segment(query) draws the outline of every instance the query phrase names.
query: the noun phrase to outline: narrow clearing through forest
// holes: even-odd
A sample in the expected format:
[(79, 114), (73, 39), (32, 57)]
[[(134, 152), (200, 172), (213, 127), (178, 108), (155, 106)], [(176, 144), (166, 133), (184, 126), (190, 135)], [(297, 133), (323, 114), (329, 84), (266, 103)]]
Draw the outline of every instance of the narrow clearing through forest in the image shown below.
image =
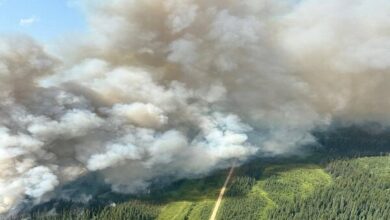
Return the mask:
[(210, 220), (215, 220), (220, 206), (225, 192), (228, 184), (233, 173), (234, 169), (234, 164), (233, 164), (224, 183), (223, 187), (222, 187), (217, 200), (212, 212), (212, 214), (210, 218)]

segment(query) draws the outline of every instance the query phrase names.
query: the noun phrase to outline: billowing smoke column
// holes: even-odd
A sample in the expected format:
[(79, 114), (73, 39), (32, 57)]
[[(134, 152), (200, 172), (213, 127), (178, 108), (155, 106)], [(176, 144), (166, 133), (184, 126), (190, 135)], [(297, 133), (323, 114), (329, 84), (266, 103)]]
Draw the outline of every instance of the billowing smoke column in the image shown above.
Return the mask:
[(253, 155), (273, 155), (297, 153), (300, 146), (316, 141), (310, 133), (314, 128), (326, 126), (334, 120), (352, 123), (375, 121), (386, 124), (390, 117), (390, 100), (387, 96), (390, 91), (390, 1), (384, 0), (307, 0), (297, 1), (280, 0), (126, 0), (94, 1), (82, 3), (90, 25), (90, 35), (69, 40), (50, 54), (28, 37), (15, 36), (1, 37), (0, 42), (0, 212), (14, 212), (25, 199), (37, 204), (50, 198), (53, 190), (89, 172), (99, 171), (116, 192), (131, 193), (146, 189), (151, 181), (160, 177), (184, 178), (206, 174), (212, 170), (229, 166), (231, 160), (242, 161)]

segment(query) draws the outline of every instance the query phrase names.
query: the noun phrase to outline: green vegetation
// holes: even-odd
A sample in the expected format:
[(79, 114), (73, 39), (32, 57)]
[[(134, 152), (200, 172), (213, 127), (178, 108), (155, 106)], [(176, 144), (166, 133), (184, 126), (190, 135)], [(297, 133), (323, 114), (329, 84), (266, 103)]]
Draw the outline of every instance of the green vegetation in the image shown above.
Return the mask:
[(318, 166), (307, 164), (279, 164), (269, 166), (265, 165), (262, 170), (263, 176), (257, 180), (255, 178), (246, 176), (242, 177), (236, 177), (232, 182), (227, 195), (231, 196), (225, 200), (218, 219), (269, 219), (269, 212), (274, 209), (279, 205), (291, 203), (297, 198), (305, 198), (312, 194), (317, 187), (324, 187), (331, 184), (331, 176)]
[(122, 204), (113, 206), (108, 206), (98, 210), (79, 209), (70, 211), (68, 210), (62, 212), (58, 215), (54, 215), (49, 213), (45, 213), (41, 214), (39, 213), (32, 214), (31, 219), (54, 220), (67, 220), (71, 219), (78, 220), (101, 220), (124, 219), (151, 220), (156, 219), (159, 213), (160, 207), (156, 205), (148, 204), (143, 202), (137, 201), (133, 201), (126, 203)]
[(231, 197), (234, 196), (244, 196), (248, 194), (249, 193), (256, 182), (256, 179), (247, 176), (241, 177), (240, 176), (233, 179), (228, 191), (227, 191), (226, 195)]
[(170, 203), (163, 208), (162, 207), (161, 213), (158, 217), (159, 220), (181, 220), (186, 218), (187, 214), (188, 213), (189, 213), (192, 207), (193, 203), (191, 202), (173, 202), (171, 203)]
[(390, 219), (390, 156), (384, 157), (362, 158), (351, 160), (339, 160), (331, 162), (327, 167), (328, 172), (332, 174), (334, 181), (329, 187), (320, 187), (310, 196), (305, 199), (297, 199), (293, 202), (280, 206), (270, 214), (270, 219), (370, 219), (374, 220), (383, 219)]
[(161, 212), (159, 216), (158, 215), (158, 220), (181, 220), (185, 219), (188, 220), (207, 219), (210, 217), (213, 206), (215, 202), (214, 200), (204, 200), (206, 201), (194, 202), (176, 202), (170, 203), (163, 208), (162, 207)]
[(188, 220), (208, 219), (209, 219), (210, 216), (215, 203), (215, 198), (214, 200), (210, 200), (199, 202), (195, 205), (194, 205), (192, 210), (191, 211), (188, 216)]
[(297, 165), (294, 164), (286, 166), (272, 166), (266, 168), (264, 180), (260, 182), (260, 186), (267, 192), (272, 200), (276, 202), (281, 204), (283, 203), (292, 202), (296, 197), (300, 198), (304, 198), (312, 194), (316, 188), (325, 186), (329, 185), (332, 181), (330, 175), (326, 173), (323, 169), (317, 166), (311, 165)]
[(260, 196), (246, 196), (248, 197), (226, 198), (222, 205), (220, 212), (217, 217), (221, 220), (240, 219), (259, 219), (260, 215), (260, 208), (266, 207), (267, 201), (265, 200)]

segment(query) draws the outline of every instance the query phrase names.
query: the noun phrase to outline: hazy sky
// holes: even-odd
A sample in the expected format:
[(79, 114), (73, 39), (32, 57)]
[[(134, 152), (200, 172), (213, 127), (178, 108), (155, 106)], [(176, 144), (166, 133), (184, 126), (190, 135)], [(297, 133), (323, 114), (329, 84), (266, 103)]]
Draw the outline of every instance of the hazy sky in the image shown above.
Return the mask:
[(82, 12), (73, 4), (71, 4), (69, 0), (0, 0), (0, 34), (9, 33), (26, 33), (41, 41), (46, 41), (60, 36), (65, 33), (79, 32), (85, 30), (85, 24)]

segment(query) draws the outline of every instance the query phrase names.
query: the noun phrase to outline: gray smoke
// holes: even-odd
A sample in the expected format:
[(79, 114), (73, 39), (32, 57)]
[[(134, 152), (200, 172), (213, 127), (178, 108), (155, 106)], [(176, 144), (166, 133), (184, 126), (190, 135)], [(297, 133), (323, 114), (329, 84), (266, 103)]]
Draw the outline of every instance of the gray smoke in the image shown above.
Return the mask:
[(120, 0), (106, 1), (92, 0), (80, 2), (90, 24), (89, 35), (64, 40), (49, 51), (26, 36), (7, 36), (0, 39), (0, 212), (14, 211), (26, 198), (36, 204), (51, 199), (53, 190), (89, 172), (99, 171), (116, 192), (131, 193), (143, 190), (156, 178), (170, 176), (174, 179), (203, 175), (213, 170), (229, 166), (232, 160), (242, 162), (254, 155), (300, 154), (300, 146), (314, 142), (311, 130), (327, 126), (334, 120), (350, 123), (373, 121), (389, 125), (390, 100), (386, 96), (390, 90), (390, 2), (386, 0), (300, 0), (241, 0)]

